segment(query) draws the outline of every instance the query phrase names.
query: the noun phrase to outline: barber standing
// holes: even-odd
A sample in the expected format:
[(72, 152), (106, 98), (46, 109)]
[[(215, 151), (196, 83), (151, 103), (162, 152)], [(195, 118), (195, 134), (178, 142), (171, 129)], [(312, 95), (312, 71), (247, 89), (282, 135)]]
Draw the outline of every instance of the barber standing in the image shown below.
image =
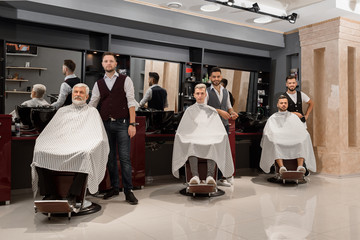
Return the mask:
[(55, 107), (55, 109), (58, 109), (63, 106), (70, 105), (72, 104), (72, 89), (76, 84), (80, 83), (80, 80), (74, 73), (76, 66), (76, 64), (71, 60), (64, 60), (64, 65), (63, 63), (62, 70), (65, 77), (64, 81), (61, 85), (59, 95), (57, 101), (51, 104), (51, 105)]
[[(213, 67), (210, 72), (209, 78), (211, 81), (211, 86), (207, 88), (207, 96), (205, 102), (208, 105), (214, 107), (220, 116), (221, 119), (228, 134), (229, 134), (229, 124), (228, 119), (232, 118), (234, 121), (239, 115), (234, 111), (230, 102), (229, 91), (220, 84), (221, 80), (222, 80), (221, 69), (217, 67)], [(233, 184), (233, 177), (230, 177), (223, 180), (221, 170), (218, 175), (220, 179), (217, 185), (229, 187)]]
[[(295, 77), (296, 76), (290, 76), (286, 77), (286, 84), (287, 90), (285, 94), (284, 94), (288, 99), (288, 111), (293, 113), (298, 116), (301, 120), (301, 121), (306, 122), (313, 108), (314, 104), (314, 103), (305, 93), (296, 90), (297, 85), (297, 81)], [(305, 114), (303, 112), (302, 108), (302, 104), (303, 102), (307, 103), (308, 107)]]
[(102, 65), (105, 71), (105, 75), (95, 83), (92, 92), (92, 96), (89, 105), (95, 107), (100, 106), (99, 111), (107, 133), (110, 147), (110, 151), (107, 166), (109, 173), (112, 187), (102, 198), (107, 199), (119, 194), (119, 173), (116, 156), (116, 150), (118, 149), (121, 168), (122, 180), (124, 188), (124, 192), (127, 202), (133, 205), (139, 203), (133, 193), (132, 176), (132, 168), (130, 158), (130, 139), (136, 135), (135, 110), (136, 102), (134, 98), (134, 88), (132, 80), (128, 76), (118, 74), (116, 71), (117, 62), (114, 54), (110, 52), (104, 52), (102, 59)]

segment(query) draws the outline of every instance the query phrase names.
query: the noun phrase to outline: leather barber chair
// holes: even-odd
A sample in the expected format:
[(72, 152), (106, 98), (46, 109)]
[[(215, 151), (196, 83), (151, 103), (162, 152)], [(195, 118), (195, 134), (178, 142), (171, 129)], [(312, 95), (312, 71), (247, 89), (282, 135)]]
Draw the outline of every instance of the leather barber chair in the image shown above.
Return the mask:
[(56, 113), (56, 109), (50, 106), (43, 106), (45, 107), (40, 107), (32, 108), (31, 111), (31, 120), (34, 127), (40, 132), (42, 131), (51, 120)]
[(57, 192), (60, 197), (66, 200), (38, 200), (34, 201), (34, 207), (35, 213), (39, 212), (47, 215), (49, 220), (51, 219), (51, 215), (59, 217), (67, 216), (70, 221), (72, 215), (76, 216), (81, 215), (89, 214), (97, 212), (101, 210), (101, 206), (95, 203), (85, 200), (86, 191), (87, 187), (87, 178), (84, 184), (80, 196), (76, 198), (76, 204), (74, 205), (70, 204), (66, 198), (68, 192), (73, 180), (75, 173), (71, 172), (66, 172), (54, 171), (54, 175)]
[(18, 118), (19, 116), (20, 122), (25, 126), (23, 127), (27, 126), (28, 129), (32, 129), (33, 127), (33, 125), (31, 119), (31, 111), (32, 107), (22, 106), (24, 105), (17, 105), (15, 108)]
[(276, 162), (275, 161), (274, 167), (275, 165), (275, 171), (276, 175), (275, 178), (276, 180), (284, 183), (285, 185), (286, 181), (292, 181), (298, 183), (296, 184), (302, 183), (306, 183), (305, 177), (304, 173), (300, 172), (297, 171), (298, 163), (297, 164), (297, 159), (285, 159), (287, 160), (283, 160), (283, 163), (287, 170), (287, 171), (280, 174), (279, 171), (280, 168)]
[[(223, 195), (226, 193), (222, 190), (217, 188), (217, 185), (211, 184), (207, 184), (206, 185), (205, 180), (207, 176), (207, 161), (206, 159), (198, 158), (198, 167), (199, 177), (201, 181), (200, 184), (190, 184), (189, 182), (193, 175), (192, 175), (189, 161), (186, 162), (185, 167), (185, 174), (187, 187), (179, 192), (182, 194), (183, 195), (197, 197), (195, 196), (206, 197), (214, 197)], [(218, 169), (216, 165), (215, 167), (215, 173), (213, 177), (216, 181), (217, 179), (217, 175)]]

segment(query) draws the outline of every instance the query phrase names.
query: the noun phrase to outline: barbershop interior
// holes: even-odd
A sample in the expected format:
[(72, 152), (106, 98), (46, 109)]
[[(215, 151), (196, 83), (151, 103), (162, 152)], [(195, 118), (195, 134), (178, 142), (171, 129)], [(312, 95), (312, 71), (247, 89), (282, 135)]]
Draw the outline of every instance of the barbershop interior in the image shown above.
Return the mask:
[[(0, 1), (0, 239), (99, 239), (103, 237), (127, 239), (182, 239), (239, 239), (243, 240), (284, 239), (312, 239), (317, 240), (360, 239), (360, 193), (356, 187), (360, 181), (360, 80), (360, 0), (155, 0), (81, 1), (28, 0), (24, 1)], [(111, 126), (123, 126), (121, 133), (112, 131)], [(28, 106), (29, 99), (39, 104)], [(50, 193), (43, 190), (50, 185)], [(73, 187), (79, 194), (72, 195)]]

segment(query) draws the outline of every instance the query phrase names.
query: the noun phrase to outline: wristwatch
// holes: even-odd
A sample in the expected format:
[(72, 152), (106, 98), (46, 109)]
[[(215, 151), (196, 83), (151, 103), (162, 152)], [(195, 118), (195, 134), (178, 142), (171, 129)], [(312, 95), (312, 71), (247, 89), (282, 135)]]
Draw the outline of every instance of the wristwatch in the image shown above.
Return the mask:
[(135, 127), (136, 125), (140, 125), (138, 123), (134, 122), (133, 123), (129, 123), (129, 125), (131, 125)]

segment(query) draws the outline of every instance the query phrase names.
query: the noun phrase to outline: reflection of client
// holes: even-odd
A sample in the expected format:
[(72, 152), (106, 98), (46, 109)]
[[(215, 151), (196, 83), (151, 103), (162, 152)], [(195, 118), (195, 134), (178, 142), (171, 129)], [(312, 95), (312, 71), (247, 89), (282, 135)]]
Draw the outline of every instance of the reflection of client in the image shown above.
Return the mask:
[(199, 84), (195, 86), (194, 95), (196, 103), (186, 109), (179, 125), (175, 136), (172, 165), (172, 172), (175, 177), (179, 177), (179, 173), (178, 171), (185, 163), (189, 158), (192, 173), (195, 175), (190, 181), (190, 183), (199, 183), (200, 181), (197, 171), (197, 158), (208, 159), (208, 172), (206, 182), (215, 184), (215, 181), (212, 176), (214, 175), (215, 162), (224, 175), (225, 176), (231, 176), (234, 171), (233, 163), (228, 136), (226, 131), (221, 121), (217, 112), (214, 108), (203, 103), (206, 97), (206, 84)]
[(150, 88), (146, 91), (146, 93), (144, 97), (140, 102), (140, 107), (144, 107), (147, 102), (148, 104), (148, 108), (150, 108), (158, 110), (164, 110), (164, 108), (168, 107), (167, 96), (167, 91), (163, 88), (161, 88), (158, 84), (159, 80), (159, 76), (158, 73), (154, 72), (149, 72), (149, 84)]
[(88, 97), (89, 89), (85, 84), (80, 83), (74, 86), (72, 93), (72, 98), (73, 104), (59, 109), (53, 118), (36, 140), (33, 161), (31, 165), (32, 173), (34, 195), (36, 195), (39, 179), (41, 195), (45, 195), (45, 199), (57, 199), (58, 197), (54, 185), (53, 171), (59, 171), (76, 172), (77, 174), (69, 191), (68, 200), (73, 201), (75, 197), (80, 195), (83, 184), (88, 174), (88, 188), (90, 193), (97, 193), (98, 186), (104, 177), (109, 149), (107, 135), (100, 116), (96, 108), (90, 107), (85, 103)]
[[(40, 84), (34, 84), (30, 96), (33, 99), (29, 100), (28, 100), (22, 103), (21, 106), (32, 107), (48, 106), (49, 104), (43, 97), (46, 92), (46, 88), (44, 85)], [(15, 110), (10, 113), (13, 117), (14, 118), (18, 118), (18, 117)]]
[(286, 159), (297, 159), (298, 163), (297, 171), (305, 173), (307, 171), (303, 166), (304, 160), (309, 169), (315, 172), (316, 170), (316, 163), (310, 136), (306, 129), (306, 127), (296, 115), (287, 111), (288, 103), (287, 96), (281, 95), (278, 100), (277, 106), (279, 111), (275, 113), (268, 119), (263, 131), (263, 136), (261, 142), (262, 151), (260, 163), (260, 167), (267, 173), (268, 173), (275, 160), (280, 168), (279, 170), (280, 174), (288, 170), (284, 167), (283, 160)]

